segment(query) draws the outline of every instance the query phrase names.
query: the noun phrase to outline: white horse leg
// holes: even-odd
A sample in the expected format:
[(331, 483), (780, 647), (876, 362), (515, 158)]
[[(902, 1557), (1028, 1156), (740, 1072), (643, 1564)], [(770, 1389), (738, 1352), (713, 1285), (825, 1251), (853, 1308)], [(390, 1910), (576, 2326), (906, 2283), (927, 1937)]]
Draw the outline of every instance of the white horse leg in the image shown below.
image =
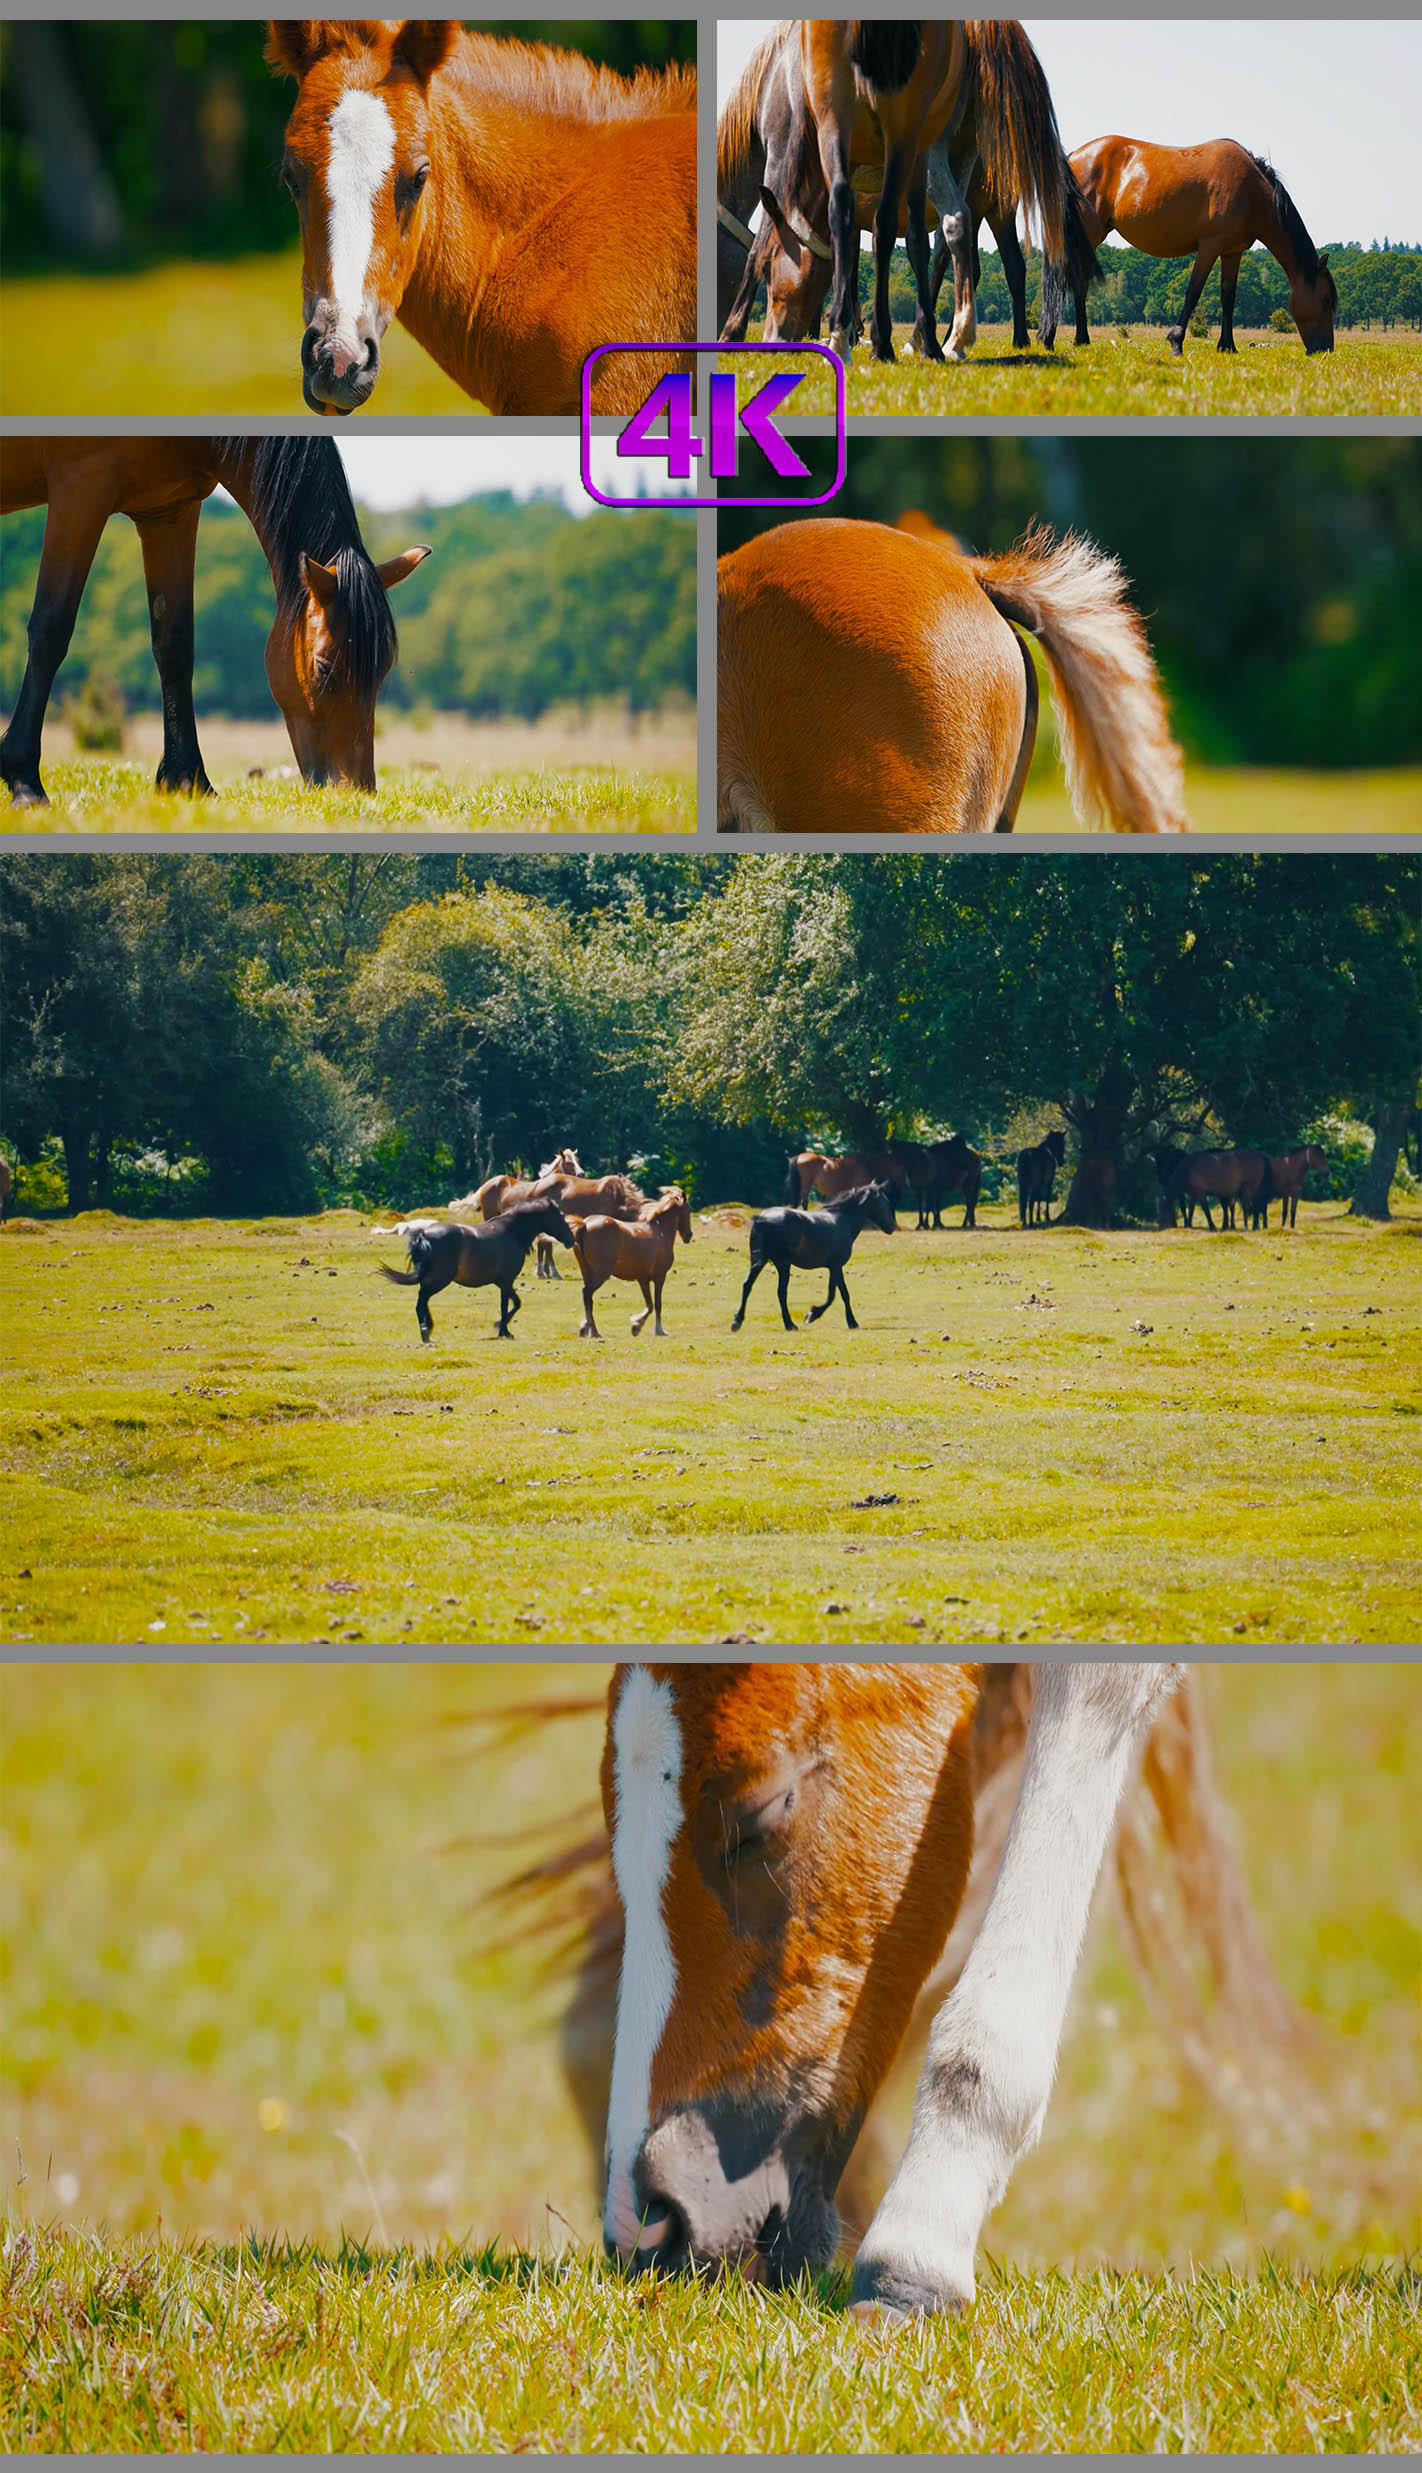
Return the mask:
[(992, 1896), (966, 1965), (932, 2027), (906, 2152), (859, 2249), (852, 2286), (855, 2305), (912, 2314), (967, 2307), (975, 2296), (974, 2255), (982, 2224), (1003, 2195), (1012, 2167), (1038, 2137), (1049, 2097), (1069, 1993), (1098, 1875), (1145, 1718), (1175, 1686), (1183, 1669), (1170, 1665), (1052, 1663), (1037, 1668), (1022, 1782)]
[(927, 153), (929, 191), (940, 220), (940, 228), (953, 262), (955, 311), (952, 327), (944, 345), (944, 357), (950, 361), (961, 360), (976, 340), (975, 295), (972, 279), (972, 230), (964, 181), (953, 166), (947, 136), (940, 138)]

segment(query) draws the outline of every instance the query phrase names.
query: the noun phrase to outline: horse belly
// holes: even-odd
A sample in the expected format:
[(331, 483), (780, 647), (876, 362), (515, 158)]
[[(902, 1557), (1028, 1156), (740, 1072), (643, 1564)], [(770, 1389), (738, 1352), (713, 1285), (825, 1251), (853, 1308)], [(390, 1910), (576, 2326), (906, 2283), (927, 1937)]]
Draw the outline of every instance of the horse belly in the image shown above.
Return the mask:
[(1137, 153), (1118, 184), (1112, 220), (1118, 233), (1130, 246), (1156, 258), (1192, 255), (1214, 229), (1216, 218), (1207, 179), (1194, 176), (1173, 183), (1166, 191), (1152, 178), (1148, 163)]

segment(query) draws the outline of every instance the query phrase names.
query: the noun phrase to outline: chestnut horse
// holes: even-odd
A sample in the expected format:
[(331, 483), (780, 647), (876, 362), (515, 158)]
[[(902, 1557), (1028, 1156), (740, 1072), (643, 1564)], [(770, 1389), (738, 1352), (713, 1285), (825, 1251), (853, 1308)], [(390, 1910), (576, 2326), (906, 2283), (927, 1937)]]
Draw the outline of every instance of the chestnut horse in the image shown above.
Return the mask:
[(1186, 1226), (1192, 1225), (1194, 1205), (1202, 1207), (1208, 1228), (1214, 1230), (1211, 1201), (1219, 1201), (1221, 1209), (1220, 1229), (1233, 1228), (1236, 1203), (1245, 1222), (1258, 1226), (1272, 1192), (1270, 1161), (1261, 1151), (1247, 1148), (1186, 1153), (1171, 1145), (1160, 1146), (1154, 1156), (1162, 1197), (1162, 1210), (1173, 1221), (1175, 1208), (1180, 1206)]
[(788, 1205), (805, 1207), (816, 1192), (824, 1201), (835, 1199), (859, 1187), (879, 1180), (892, 1188), (904, 1181), (903, 1172), (891, 1154), (887, 1153), (826, 1155), (809, 1150), (788, 1158), (782, 1199)]
[(1285, 1154), (1268, 1156), (1269, 1192), (1261, 1207), (1266, 1226), (1268, 1201), (1277, 1197), (1281, 1204), (1281, 1226), (1296, 1227), (1297, 1205), (1309, 1170), (1326, 1171), (1328, 1164), (1326, 1154), (1318, 1144), (1296, 1145)]
[[(1134, 248), (1159, 259), (1194, 254), (1183, 307), (1167, 338), (1174, 353), (1181, 354), (1190, 322), (1216, 261), (1220, 265), (1221, 327), (1217, 350), (1234, 353), (1233, 315), (1239, 269), (1244, 251), (1262, 240), (1289, 280), (1290, 308), (1308, 354), (1333, 350), (1337, 291), (1325, 254), (1320, 256), (1291, 197), (1270, 164), (1233, 141), (1221, 139), (1181, 150), (1112, 135), (1075, 150), (1069, 161), (1082, 195), (1087, 233), (1096, 248), (1113, 228)], [(1077, 345), (1088, 345), (1085, 283), (1073, 282)], [(1044, 271), (1044, 318), (1051, 287), (1054, 318), (1060, 307), (1058, 274)]]
[(631, 1318), (631, 1334), (638, 1336), (649, 1315), (654, 1317), (654, 1336), (667, 1336), (660, 1316), (665, 1281), (672, 1267), (677, 1237), (689, 1245), (692, 1241), (691, 1211), (684, 1191), (674, 1185), (644, 1207), (639, 1218), (629, 1221), (602, 1215), (589, 1216), (574, 1225), (573, 1248), (583, 1282), (584, 1319), (578, 1336), (601, 1339), (594, 1320), (593, 1300), (596, 1290), (611, 1278), (635, 1282), (641, 1289), (645, 1310)]
[(909, 1190), (918, 1208), (917, 1229), (942, 1229), (942, 1209), (956, 1191), (964, 1203), (963, 1227), (973, 1228), (984, 1163), (981, 1155), (958, 1132), (948, 1138), (926, 1144), (895, 1138), (888, 1145), (888, 1154), (899, 1178)]
[(1035, 745), (1038, 698), (1035, 666), (1018, 628), (1037, 639), (1048, 666), (1069, 793), (1079, 820), (1133, 832), (1185, 832), (1182, 756), (1171, 735), (1155, 666), (1118, 563), (1081, 537), (1035, 527), (1007, 554), (971, 557), (922, 516), (905, 516), (897, 527), (822, 516), (776, 524), (718, 562), (718, 829), (729, 832), (971, 833), (1012, 830)]
[[(858, 241), (853, 174), (855, 164), (883, 164), (874, 226), (875, 296), (870, 339), (875, 360), (894, 360), (889, 302), (890, 261), (902, 210), (906, 210), (906, 246), (917, 284), (919, 348), (932, 360), (944, 357), (936, 338), (925, 215), (929, 148), (958, 130), (970, 101), (977, 100), (976, 135), (988, 188), (1002, 206), (1019, 199), (1040, 217), (1047, 252), (1064, 254), (1062, 154), (1040, 66), (1017, 21), (970, 21), (925, 21), (801, 21), (801, 69), (807, 115), (814, 125), (828, 205), (834, 263), (830, 345), (846, 361), (858, 322)], [(965, 217), (966, 201), (942, 155), (940, 208)]]
[(568, 1247), (574, 1234), (555, 1202), (544, 1200), (516, 1204), (490, 1224), (472, 1227), (462, 1222), (415, 1219), (372, 1230), (374, 1236), (396, 1235), (405, 1239), (411, 1269), (402, 1273), (382, 1264), (379, 1274), (394, 1284), (417, 1287), (416, 1311), (421, 1340), (428, 1344), (433, 1328), (428, 1299), (452, 1283), (472, 1287), (496, 1285), (500, 1292), (500, 1314), (495, 1336), (511, 1338), (510, 1320), (522, 1306), (514, 1285), (538, 1236), (549, 1235)]
[[(613, 2034), (602, 2220), (607, 2251), (631, 2272), (684, 2273), (737, 2262), (745, 2278), (778, 2285), (829, 2265), (840, 2233), (835, 2195), (867, 2161), (861, 2131), (907, 2031), (933, 2014), (909, 2146), (858, 2250), (852, 2292), (857, 2308), (915, 2315), (964, 2308), (973, 2300), (976, 2239), (1019, 2157), (1040, 2135), (1091, 1897), (1113, 1839), (1128, 1946), (1181, 2049), (1218, 2093), (1225, 2053), (1249, 2052), (1255, 2073), (1303, 2035), (1260, 1945), (1213, 1778), (1198, 1679), (1182, 1665), (1051, 1663), (1038, 1665), (817, 1663), (619, 1665), (609, 1691), (600, 1781), (608, 1845), (594, 1838), (507, 1884), (514, 1910), (542, 1887), (576, 1886), (589, 1956), (564, 2048), (590, 2126), (598, 2123), (607, 2038)], [(1197, 1954), (1217, 1989), (1213, 2018), (1197, 1988)], [(603, 1885), (608, 1848), (620, 1919)]]
[(276, 589), (277, 607), (266, 650), (267, 677), (305, 780), (375, 790), (374, 715), (378, 693), (397, 656), (397, 635), (387, 596), (430, 552), (416, 547), (375, 566), (366, 554), (340, 456), (331, 440), (289, 438), (39, 437), (7, 438), (0, 472), (0, 514), (43, 504), (47, 512), (24, 678), (0, 751), (0, 771), (15, 804), (46, 802), (39, 771), (44, 716), (55, 676), (67, 652), (91, 565), (105, 525), (114, 513), (129, 516), (139, 533), (164, 724), (164, 752), (156, 775), (159, 789), (206, 794), (211, 788), (199, 750), (193, 701), (195, 555), (202, 502), (221, 484), (243, 509), (262, 543)]
[(764, 1268), (773, 1263), (777, 1273), (779, 1306), (785, 1330), (795, 1330), (788, 1303), (790, 1269), (828, 1269), (829, 1284), (825, 1300), (806, 1314), (806, 1327), (821, 1318), (839, 1293), (849, 1329), (858, 1329), (843, 1275), (859, 1233), (867, 1224), (889, 1234), (897, 1232), (890, 1185), (876, 1181), (840, 1195), (815, 1212), (791, 1207), (774, 1208), (753, 1217), (749, 1233), (749, 1269), (731, 1328), (741, 1329), (752, 1289)]
[(514, 1202), (530, 1199), (543, 1181), (555, 1176), (582, 1176), (581, 1164), (571, 1147), (558, 1150), (553, 1160), (541, 1167), (537, 1179), (508, 1174), (492, 1175), (470, 1193), (450, 1202), (449, 1209), (458, 1213), (477, 1212), (485, 1221), (495, 1218)]
[(1020, 1225), (1050, 1225), (1050, 1207), (1056, 1175), (1065, 1157), (1065, 1133), (1056, 1128), (1040, 1144), (1023, 1148), (1018, 1154), (1017, 1175)]
[[(367, 403), (379, 377), (380, 344), (393, 315), (465, 392), (498, 415), (577, 414), (583, 361), (600, 343), (694, 339), (696, 330), (695, 69), (642, 70), (629, 80), (576, 54), (465, 31), (457, 21), (271, 21), (266, 56), (275, 73), (298, 80), (281, 175), (299, 211), (303, 260), (303, 393), (308, 409), (330, 417)], [(691, 367), (689, 354), (618, 354), (599, 363), (591, 388), (594, 412), (633, 412), (667, 372)]]

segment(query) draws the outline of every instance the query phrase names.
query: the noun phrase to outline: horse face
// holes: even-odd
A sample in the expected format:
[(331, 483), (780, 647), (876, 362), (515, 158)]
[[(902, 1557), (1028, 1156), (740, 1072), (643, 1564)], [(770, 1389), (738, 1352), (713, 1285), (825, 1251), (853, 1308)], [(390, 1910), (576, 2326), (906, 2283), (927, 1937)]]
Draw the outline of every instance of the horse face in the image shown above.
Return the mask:
[[(280, 606), (266, 645), (266, 671), (272, 695), (281, 710), (303, 778), (314, 785), (336, 784), (373, 792), (376, 786), (373, 745), (375, 711), (379, 690), (394, 661), (395, 633), (387, 612), (380, 632), (371, 630), (367, 609), (356, 644), (339, 570), (303, 554), (300, 565), (304, 591), (294, 610)], [(430, 552), (421, 545), (369, 570), (387, 596)]]
[(1319, 256), (1317, 275), (1311, 282), (1299, 276), (1290, 288), (1290, 307), (1308, 354), (1334, 350), (1334, 327), (1337, 297), (1336, 286), (1324, 254)]
[(769, 265), (766, 278), (767, 299), (764, 337), (766, 341), (803, 342), (817, 337), (833, 268), (793, 241), (791, 248), (779, 247)]
[(876, 1184), (873, 1189), (873, 1201), (870, 1213), (870, 1222), (886, 1233), (897, 1233), (897, 1224), (890, 1187), (885, 1184)]
[(668, 2272), (738, 2260), (748, 2275), (778, 2282), (829, 2262), (838, 2234), (833, 2192), (960, 1901), (971, 1853), (972, 1805), (968, 1731), (979, 1684), (978, 1668), (851, 1665), (704, 1666), (620, 1666), (610, 1695), (601, 1784), (625, 1929), (608, 2128), (605, 2246), (634, 2268)]
[(350, 413), (368, 400), (378, 378), (381, 340), (403, 297), (418, 255), (429, 174), (427, 90), (460, 32), (456, 21), (272, 21), (266, 56), (276, 72), (297, 77), (298, 95), (287, 127), (282, 177), (299, 211), (303, 257), (303, 395), (309, 409), (327, 416)]

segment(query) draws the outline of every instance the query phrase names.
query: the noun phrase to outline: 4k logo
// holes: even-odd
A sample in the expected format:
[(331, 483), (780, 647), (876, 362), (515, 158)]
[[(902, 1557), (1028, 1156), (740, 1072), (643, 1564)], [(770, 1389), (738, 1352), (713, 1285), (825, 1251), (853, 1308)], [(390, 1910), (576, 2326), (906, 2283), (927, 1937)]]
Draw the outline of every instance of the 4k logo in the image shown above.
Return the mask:
[[(605, 506), (695, 508), (720, 504), (714, 485), (699, 493), (654, 494), (648, 487), (644, 467), (657, 465), (667, 483), (686, 482), (699, 462), (709, 484), (735, 480), (742, 436), (760, 449), (782, 488), (755, 496), (736, 495), (737, 506), (822, 504), (837, 493), (845, 479), (845, 372), (839, 357), (821, 345), (772, 343), (731, 346), (719, 344), (679, 345), (616, 344), (600, 347), (583, 364), (581, 409), (582, 480), (587, 493)], [(717, 370), (705, 385), (707, 433), (704, 438), (694, 432), (690, 373), (675, 373), (661, 380), (620, 432), (615, 452), (630, 465), (627, 492), (612, 495), (596, 487), (591, 476), (591, 382), (594, 365), (608, 354), (652, 349), (771, 357), (781, 364), (737, 412), (735, 375)], [(814, 488), (814, 474), (776, 426), (776, 419), (801, 383), (811, 355), (828, 363), (835, 377), (836, 471), (829, 488)], [(801, 366), (784, 368), (787, 354)]]

